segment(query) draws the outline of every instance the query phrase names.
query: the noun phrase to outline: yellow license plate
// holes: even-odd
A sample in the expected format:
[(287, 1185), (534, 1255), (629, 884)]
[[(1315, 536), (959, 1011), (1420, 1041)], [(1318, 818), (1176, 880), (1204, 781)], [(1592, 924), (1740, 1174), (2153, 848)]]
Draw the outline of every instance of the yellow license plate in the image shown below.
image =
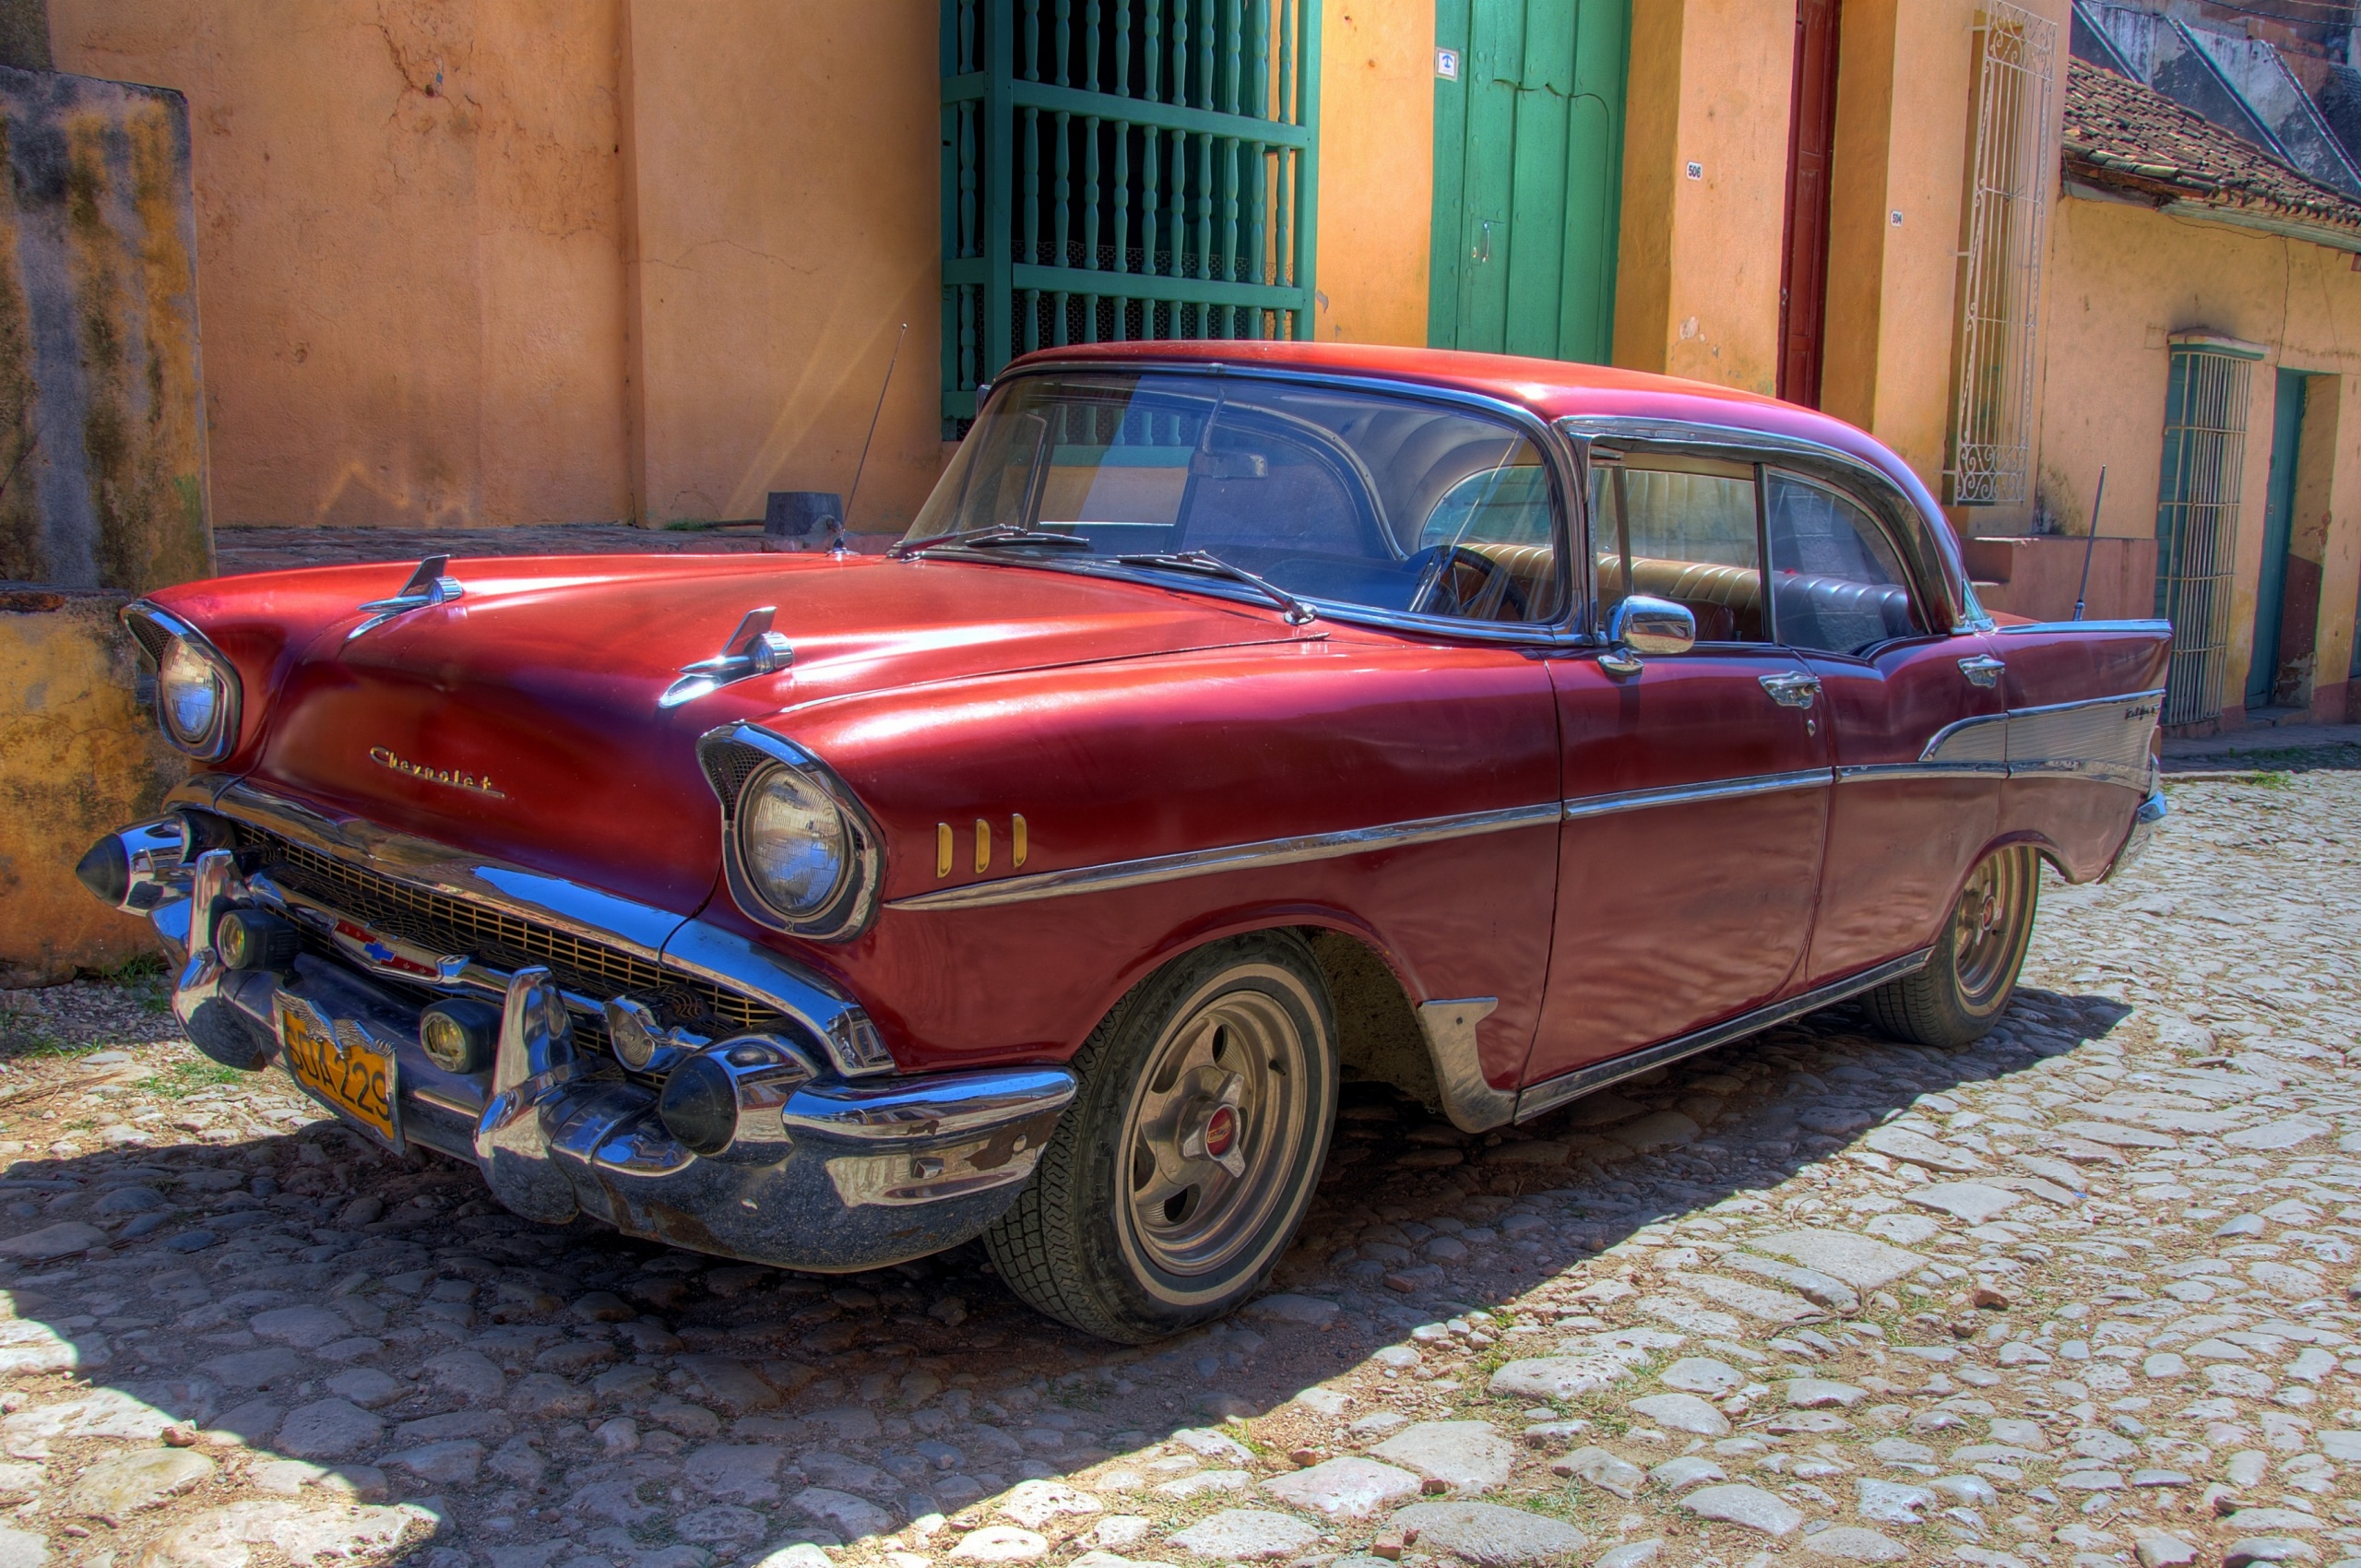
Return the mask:
[(307, 1002), (282, 994), (278, 1000), (278, 1025), (286, 1063), (298, 1084), (323, 1104), (370, 1129), (398, 1152), (402, 1146), (396, 1116), (397, 1064), (393, 1053), (364, 1039), (357, 1029), (348, 1028), (342, 1039), (318, 1009)]

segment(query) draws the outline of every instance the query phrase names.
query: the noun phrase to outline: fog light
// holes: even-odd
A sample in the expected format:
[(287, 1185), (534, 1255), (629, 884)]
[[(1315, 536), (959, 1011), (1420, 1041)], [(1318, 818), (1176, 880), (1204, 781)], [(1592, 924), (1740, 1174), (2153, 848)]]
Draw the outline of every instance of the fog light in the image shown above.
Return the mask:
[(736, 1087), (730, 1070), (711, 1056), (701, 1054), (682, 1063), (666, 1079), (657, 1111), (670, 1134), (695, 1154), (711, 1157), (728, 1148), (735, 1135), (738, 1114)]
[(219, 959), (230, 969), (243, 971), (288, 969), (301, 951), (300, 932), (288, 921), (254, 909), (232, 909), (221, 914), (213, 930), (213, 945)]
[(500, 1010), (484, 1002), (457, 999), (433, 1003), (421, 1013), (419, 1029), (420, 1043), (425, 1054), (436, 1066), (454, 1074), (473, 1074), (489, 1066), (494, 1054), (501, 1020)]

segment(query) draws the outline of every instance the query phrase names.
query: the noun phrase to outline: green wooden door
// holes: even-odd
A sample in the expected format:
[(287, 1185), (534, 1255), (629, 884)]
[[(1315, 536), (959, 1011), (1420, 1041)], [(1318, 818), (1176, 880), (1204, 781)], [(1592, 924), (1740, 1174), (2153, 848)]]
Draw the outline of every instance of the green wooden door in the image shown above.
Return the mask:
[(1457, 78), (1437, 70), (1430, 344), (1606, 363), (1611, 352), (1630, 0), (1437, 0), (1438, 49), (1457, 54)]
[(2273, 434), (2253, 632), (2252, 650), (2244, 706), (2254, 709), (2271, 706), (2279, 668), (2287, 569), (2308, 377), (2303, 373), (2281, 369), (2276, 375)]

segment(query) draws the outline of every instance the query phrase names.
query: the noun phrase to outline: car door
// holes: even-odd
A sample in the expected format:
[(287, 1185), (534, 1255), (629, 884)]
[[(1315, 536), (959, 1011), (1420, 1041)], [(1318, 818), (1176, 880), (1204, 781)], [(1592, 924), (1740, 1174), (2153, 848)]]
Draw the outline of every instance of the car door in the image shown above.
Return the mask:
[(1817, 916), (1803, 984), (1827, 984), (1920, 950), (1934, 940), (1974, 862), (1994, 837), (2005, 770), (1999, 663), (1985, 636), (1942, 628), (1905, 563), (1926, 552), (1910, 551), (1892, 532), (1913, 519), (1874, 512), (1862, 494), (1801, 473), (1769, 467), (1762, 477), (1774, 634), (1819, 679), (1836, 773)]
[(1805, 954), (1823, 847), (1832, 771), (1816, 683), (1802, 660), (1770, 636), (1757, 480), (1753, 466), (1676, 456), (1627, 454), (1619, 461), (1594, 460), (1591, 513), (1600, 623), (1630, 591), (1679, 601), (1698, 619), (1699, 641), (1687, 654), (1649, 657), (1631, 669), (1595, 652), (1551, 661), (1564, 763), (1558, 917), (1542, 1017), (1525, 1076), (1548, 1102), (1548, 1080), (1750, 1011), (1786, 993)]

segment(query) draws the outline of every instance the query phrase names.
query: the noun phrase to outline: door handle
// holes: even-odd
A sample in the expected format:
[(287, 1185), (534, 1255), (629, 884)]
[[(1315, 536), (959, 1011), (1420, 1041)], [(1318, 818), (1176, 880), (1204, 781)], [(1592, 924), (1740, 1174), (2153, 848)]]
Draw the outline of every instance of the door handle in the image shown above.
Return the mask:
[(1786, 671), (1759, 676), (1759, 682), (1774, 702), (1784, 707), (1809, 709), (1821, 691), (1821, 683), (1817, 676), (1802, 671)]
[(1494, 220), (1479, 220), (1481, 233), (1481, 251), (1473, 258), (1479, 263), (1489, 263), (1491, 252), (1491, 231)]
[(2006, 668), (2005, 662), (1988, 655), (1978, 655), (1960, 659), (1957, 662), (1964, 675), (1975, 686), (1989, 689), (1995, 686), (1998, 677)]

